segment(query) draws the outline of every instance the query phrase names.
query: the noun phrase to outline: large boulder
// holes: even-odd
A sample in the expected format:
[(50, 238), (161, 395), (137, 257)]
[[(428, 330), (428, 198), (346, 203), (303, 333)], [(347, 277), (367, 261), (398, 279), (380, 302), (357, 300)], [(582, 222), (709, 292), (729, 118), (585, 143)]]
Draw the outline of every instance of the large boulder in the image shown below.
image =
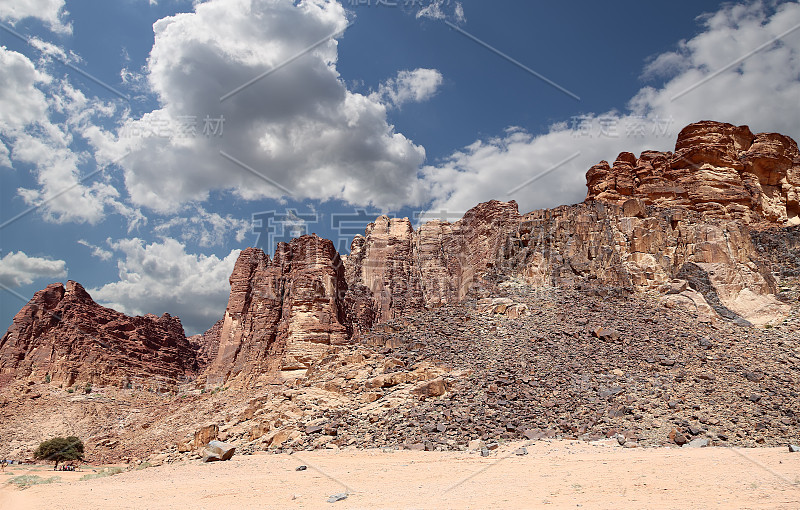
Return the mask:
[(236, 449), (233, 445), (219, 441), (214, 440), (214, 441), (209, 442), (203, 451), (202, 462), (225, 461), (229, 460), (234, 454)]

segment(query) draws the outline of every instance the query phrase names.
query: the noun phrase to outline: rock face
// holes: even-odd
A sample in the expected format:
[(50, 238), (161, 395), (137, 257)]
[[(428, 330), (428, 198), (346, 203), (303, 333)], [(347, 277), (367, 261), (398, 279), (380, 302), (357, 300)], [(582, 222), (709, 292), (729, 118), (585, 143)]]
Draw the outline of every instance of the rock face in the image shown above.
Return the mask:
[(710, 121), (704, 121), (689, 125), (680, 132), (674, 152), (644, 151), (639, 158), (628, 152), (622, 152), (612, 166), (603, 161), (591, 168), (587, 174), (588, 200), (598, 199), (622, 205), (629, 198), (639, 198), (644, 204), (664, 207), (679, 207), (700, 212), (707, 218), (739, 219), (748, 222), (767, 221), (785, 225), (800, 225), (800, 154), (796, 143), (791, 138), (775, 133), (753, 134), (748, 127)]
[(218, 320), (212, 327), (202, 334), (199, 334), (188, 337), (187, 339), (196, 352), (196, 358), (200, 370), (204, 369), (208, 364), (216, 358), (218, 351), (221, 331), (225, 320)]
[(241, 253), (230, 278), (231, 293), (221, 329), (217, 356), (210, 364), (201, 383), (216, 387), (234, 379), (241, 384), (254, 384), (262, 375), (282, 372), (303, 371), (326, 352), (329, 346), (346, 342), (350, 333), (344, 300), (346, 289), (343, 264), (331, 241), (307, 234), (288, 243), (279, 243), (273, 261), (260, 249), (248, 248)]
[(218, 353), (199, 382), (209, 388), (230, 383), (252, 385), (279, 375), (279, 379), (300, 376), (333, 345), (347, 343), (356, 335), (369, 331), (374, 325), (407, 313), (462, 300), (470, 288), (480, 284), (483, 271), (494, 265), (497, 251), (520, 221), (516, 203), (492, 201), (475, 207), (456, 223), (429, 222), (415, 232), (409, 220), (380, 217), (366, 229), (365, 235), (354, 238), (350, 255), (343, 261), (330, 241), (311, 235), (280, 244), (272, 261), (261, 250), (249, 248), (241, 253), (230, 279), (231, 294), (220, 332)]
[(785, 313), (787, 306), (775, 299), (776, 284), (769, 267), (751, 241), (749, 227), (741, 221), (706, 219), (699, 213), (684, 209), (662, 209), (640, 205), (627, 208), (596, 201), (572, 206), (564, 206), (551, 210), (535, 211), (524, 216), (518, 230), (504, 252), (504, 265), (508, 272), (517, 274), (534, 287), (598, 285), (628, 291), (659, 291), (671, 304), (688, 308), (706, 317), (716, 315), (729, 319), (744, 319), (759, 324), (771, 321)]
[[(457, 222), (431, 221), (415, 230), (408, 218), (380, 217), (352, 242), (350, 255), (341, 258), (331, 241), (310, 234), (278, 246), (273, 260), (259, 249), (249, 248), (241, 253), (230, 279), (231, 291), (224, 317), (207, 332), (185, 341), (179, 320), (168, 316), (133, 318), (96, 306), (78, 284), (52, 286), (36, 295), (0, 343), (0, 374), (24, 377), (49, 374), (66, 382), (104, 380), (126, 385), (133, 374), (155, 374), (168, 379), (201, 371), (197, 383), (210, 389), (222, 386), (254, 387), (306, 376), (308, 368), (342, 344), (356, 341), (410, 314), (462, 302), (468, 298), (486, 298), (487, 313), (517, 318), (536, 312), (524, 305), (490, 300), (499, 283), (523, 282), (534, 289), (573, 288), (609, 295), (652, 294), (669, 307), (688, 309), (702, 322), (728, 321), (762, 324), (784, 317), (789, 306), (775, 297), (779, 287), (774, 276), (798, 275), (798, 231), (792, 224), (800, 224), (800, 154), (794, 140), (778, 134), (752, 134), (748, 127), (705, 121), (685, 127), (679, 135), (674, 152), (621, 153), (613, 167), (602, 161), (587, 172), (588, 195), (584, 203), (520, 215), (515, 202), (492, 201), (475, 206)], [(76, 364), (89, 360), (86, 368), (78, 370)], [(70, 320), (54, 320), (53, 312)], [(114, 345), (111, 350), (96, 345)]]
[(369, 329), (373, 322), (381, 322), (420, 309), (461, 301), (470, 289), (481, 285), (483, 272), (493, 266), (499, 249), (519, 223), (520, 216), (515, 202), (490, 201), (474, 207), (460, 220), (454, 223), (439, 221), (426, 222), (415, 232), (408, 219), (391, 219), (383, 215), (368, 226), (364, 236), (357, 236), (351, 246), (351, 252), (346, 260), (348, 288), (355, 289), (351, 293), (360, 304), (353, 317), (355, 324), (362, 329)]
[(129, 317), (119, 312), (97, 305), (80, 284), (70, 281), (65, 286), (59, 283), (53, 284), (38, 292), (16, 315), (12, 325), (0, 341), (0, 376), (6, 379), (49, 380), (64, 387), (89, 384), (151, 389), (164, 391), (172, 389), (183, 379), (195, 376), (198, 368), (195, 358), (195, 352), (186, 340), (180, 320), (167, 314), (158, 316)]
[(352, 242), (350, 254), (341, 259), (330, 243), (310, 235), (280, 247), (272, 263), (261, 251), (249, 249), (242, 253), (231, 278), (232, 294), (221, 330), (218, 357), (209, 365), (207, 386), (221, 384), (244, 373), (242, 381), (278, 370), (285, 375), (299, 375), (330, 346), (354, 340), (381, 324), (417, 311), (460, 302), (492, 286), (491, 277), (520, 278), (535, 288), (591, 286), (618, 293), (653, 292), (669, 306), (689, 309), (702, 321), (730, 320), (761, 325), (786, 315), (788, 306), (776, 299), (777, 285), (769, 258), (753, 227), (779, 229), (800, 222), (800, 154), (794, 141), (780, 134), (752, 134), (748, 127), (705, 121), (685, 127), (679, 135), (674, 152), (622, 153), (612, 167), (603, 161), (587, 172), (588, 197), (585, 203), (519, 215), (516, 202), (491, 201), (474, 207), (458, 222), (430, 221), (415, 230), (409, 220), (381, 216)]

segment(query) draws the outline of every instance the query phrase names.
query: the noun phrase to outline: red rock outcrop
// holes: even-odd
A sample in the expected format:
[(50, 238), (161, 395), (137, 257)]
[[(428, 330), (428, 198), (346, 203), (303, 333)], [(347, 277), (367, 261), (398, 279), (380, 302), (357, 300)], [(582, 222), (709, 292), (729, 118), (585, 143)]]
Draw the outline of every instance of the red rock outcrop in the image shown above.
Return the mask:
[[(669, 305), (691, 308), (704, 320), (729, 319), (765, 323), (781, 316), (787, 307), (775, 298), (776, 286), (768, 258), (758, 250), (770, 243), (752, 241), (754, 229), (799, 223), (800, 157), (795, 141), (778, 134), (752, 134), (747, 127), (706, 121), (685, 127), (678, 138), (674, 152), (621, 153), (613, 167), (602, 161), (587, 172), (588, 197), (584, 203), (520, 215), (515, 202), (492, 201), (475, 206), (457, 222), (431, 221), (415, 230), (409, 220), (381, 216), (353, 241), (350, 254), (341, 258), (332, 242), (310, 234), (278, 246), (273, 261), (259, 249), (248, 248), (241, 253), (230, 279), (231, 291), (224, 318), (205, 333), (185, 340), (179, 320), (167, 316), (130, 318), (95, 305), (78, 284), (49, 287), (35, 296), (0, 343), (0, 376), (4, 373), (56, 377), (72, 385), (77, 379), (126, 381), (124, 374), (151, 373), (170, 378), (202, 368), (198, 383), (208, 388), (231, 384), (251, 387), (305, 375), (308, 368), (338, 345), (355, 340), (378, 324), (424, 309), (463, 301), (473, 291), (493, 287), (495, 279), (521, 280), (534, 287), (603, 287), (630, 292), (652, 292)], [(91, 338), (115, 337), (112, 351), (99, 349)], [(77, 370), (75, 363), (88, 359), (91, 370)], [(52, 310), (71, 321), (53, 320)], [(86, 322), (90, 333), (75, 333)]]
[(520, 275), (528, 284), (539, 288), (582, 285), (605, 286), (634, 292), (647, 291), (661, 292), (669, 302), (689, 308), (706, 317), (710, 315), (733, 319), (743, 318), (754, 323), (768, 322), (782, 315), (787, 307), (775, 299), (776, 283), (767, 264), (752, 242), (748, 225), (740, 221), (708, 218), (697, 212), (684, 209), (663, 209), (628, 203), (626, 207), (595, 201), (581, 204), (531, 212), (525, 216), (503, 255), (506, 273)]
[(348, 286), (358, 296), (353, 299), (361, 304), (352, 318), (357, 328), (367, 329), (375, 322), (382, 322), (422, 308), (460, 302), (472, 287), (480, 286), (483, 272), (494, 265), (498, 251), (518, 224), (520, 218), (516, 202), (501, 202), (494, 200), (474, 207), (455, 223), (436, 220), (424, 224), (415, 232), (408, 218), (394, 219), (382, 216), (368, 226), (364, 236), (356, 236), (351, 246), (351, 252), (345, 261)]
[(88, 384), (166, 390), (174, 389), (177, 383), (196, 374), (198, 368), (194, 350), (186, 340), (180, 320), (167, 314), (158, 316), (129, 317), (117, 311), (98, 305), (79, 283), (70, 281), (65, 285), (55, 283), (40, 291), (17, 313), (10, 328), (0, 340), (0, 373), (7, 378), (43, 381), (49, 378), (52, 383), (67, 386)]
[(796, 143), (791, 138), (775, 133), (753, 134), (748, 127), (710, 121), (703, 121), (686, 126), (679, 134), (674, 152), (645, 151), (638, 158), (630, 152), (622, 152), (612, 166), (603, 160), (587, 172), (588, 200), (596, 199), (622, 205), (627, 199), (636, 198), (647, 204), (662, 207), (678, 207), (700, 212), (709, 218), (739, 219), (748, 222), (768, 221), (784, 225), (800, 225), (800, 154)]
[(231, 292), (221, 329), (217, 356), (209, 365), (201, 383), (211, 387), (229, 383), (255, 385), (261, 378), (304, 370), (325, 353), (329, 346), (344, 343), (349, 337), (348, 320), (344, 300), (346, 289), (343, 264), (331, 241), (307, 234), (288, 243), (279, 243), (273, 261), (261, 250), (249, 247), (240, 254), (230, 278)]
[(493, 266), (499, 249), (520, 221), (516, 203), (492, 201), (475, 207), (456, 223), (429, 222), (415, 232), (408, 219), (391, 219), (382, 215), (353, 241), (350, 255), (343, 261), (330, 241), (312, 235), (279, 244), (273, 261), (259, 249), (249, 248), (241, 253), (230, 279), (231, 293), (220, 331), (218, 353), (198, 383), (209, 388), (226, 384), (255, 385), (277, 379), (300, 376), (332, 346), (350, 341), (353, 335), (366, 332), (375, 324), (424, 308), (462, 300), (471, 286), (479, 284), (482, 272)]

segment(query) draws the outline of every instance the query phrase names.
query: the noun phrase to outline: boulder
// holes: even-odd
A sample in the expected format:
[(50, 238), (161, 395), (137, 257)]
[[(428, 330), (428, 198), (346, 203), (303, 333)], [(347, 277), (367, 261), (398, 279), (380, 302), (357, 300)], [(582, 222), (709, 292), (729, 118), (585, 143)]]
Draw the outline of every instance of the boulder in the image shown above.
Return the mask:
[(411, 391), (413, 394), (426, 397), (438, 397), (443, 395), (448, 391), (445, 382), (440, 376), (436, 378), (428, 381), (424, 381), (416, 385)]
[(202, 462), (227, 461), (234, 455), (236, 449), (234, 445), (215, 440), (208, 443), (208, 444), (204, 449), (202, 455)]

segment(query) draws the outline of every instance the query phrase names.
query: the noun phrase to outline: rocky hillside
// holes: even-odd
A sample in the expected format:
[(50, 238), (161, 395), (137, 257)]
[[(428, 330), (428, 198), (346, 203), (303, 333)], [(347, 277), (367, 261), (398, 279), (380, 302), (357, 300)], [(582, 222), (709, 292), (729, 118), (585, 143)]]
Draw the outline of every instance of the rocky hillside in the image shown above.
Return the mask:
[(196, 352), (187, 341), (180, 320), (167, 314), (158, 316), (129, 317), (117, 311), (98, 305), (79, 283), (70, 281), (65, 285), (53, 284), (38, 292), (15, 316), (12, 325), (0, 341), (0, 380), (8, 381), (14, 379), (49, 382), (64, 387), (94, 385), (174, 391), (179, 383), (197, 374)]
[[(492, 201), (476, 206), (457, 222), (431, 221), (415, 230), (409, 220), (381, 216), (353, 241), (349, 255), (338, 254), (332, 242), (310, 234), (279, 245), (273, 258), (254, 247), (243, 250), (230, 277), (231, 291), (225, 314), (207, 333), (186, 339), (177, 317), (128, 317), (95, 304), (78, 283), (54, 284), (35, 295), (0, 342), (0, 375), (8, 386), (0, 405), (16, 428), (11, 435), (21, 449), (39, 432), (25, 430), (25, 416), (44, 415), (53, 407), (96, 437), (96, 454), (107, 460), (145, 455), (136, 440), (147, 437), (166, 449), (161, 459), (188, 458), (203, 440), (213, 436), (234, 441), (246, 452), (266, 448), (381, 445), (420, 448), (463, 448), (469, 440), (559, 436), (592, 438), (618, 435), (623, 444), (681, 444), (694, 437), (718, 444), (779, 444), (798, 432), (795, 367), (798, 353), (800, 241), (798, 198), (800, 163), (796, 142), (777, 134), (752, 134), (747, 127), (706, 121), (685, 127), (673, 152), (622, 153), (612, 167), (603, 161), (587, 172), (588, 197), (583, 203), (520, 214), (515, 202)], [(105, 387), (102, 399), (63, 396), (87, 383)], [(119, 418), (128, 401), (149, 412)], [(170, 390), (161, 397), (144, 395), (139, 389)], [(113, 417), (126, 423), (124, 432), (113, 429)], [(109, 420), (91, 421), (99, 413)]]
[[(784, 318), (790, 307), (776, 297), (777, 287), (768, 255), (755, 247), (751, 235), (766, 228), (784, 229), (797, 222), (800, 158), (795, 142), (779, 134), (752, 134), (747, 127), (707, 121), (690, 125), (681, 131), (674, 153), (621, 154), (612, 168), (604, 161), (587, 172), (588, 197), (584, 203), (520, 215), (515, 202), (491, 201), (477, 206), (455, 223), (431, 221), (414, 230), (409, 220), (382, 216), (367, 227), (365, 235), (354, 238), (349, 255), (340, 258), (330, 243), (309, 235), (279, 247), (274, 262), (258, 250), (245, 250), (231, 279), (232, 291), (222, 333), (220, 353), (202, 382), (208, 387), (230, 383), (247, 386), (257, 381), (282, 380), (299, 376), (332, 345), (355, 341), (378, 324), (417, 311), (459, 302), (486, 287), (485, 275), (496, 272), (519, 277), (533, 288), (581, 284), (625, 293), (656, 292), (666, 303), (693, 311), (701, 321), (733, 320), (743, 324), (765, 325)], [(295, 269), (302, 253), (309, 258), (306, 269)]]

